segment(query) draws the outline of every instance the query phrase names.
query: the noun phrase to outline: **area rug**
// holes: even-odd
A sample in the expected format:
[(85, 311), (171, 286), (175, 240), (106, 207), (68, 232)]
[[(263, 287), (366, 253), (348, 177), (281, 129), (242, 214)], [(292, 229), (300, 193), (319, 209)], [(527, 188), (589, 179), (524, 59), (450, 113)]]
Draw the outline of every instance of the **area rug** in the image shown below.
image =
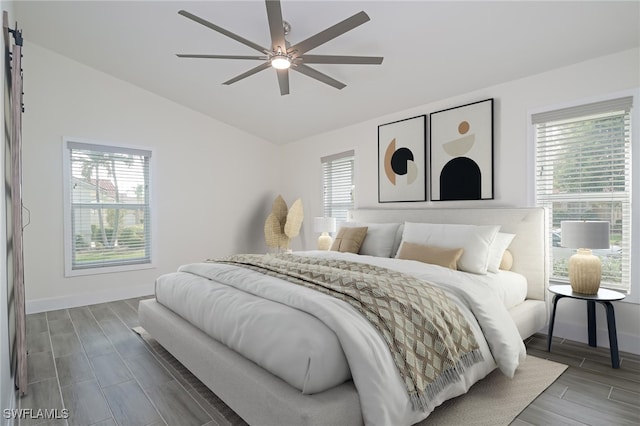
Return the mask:
[(433, 412), (429, 417), (419, 424), (420, 426), (443, 425), (487, 426), (500, 425), (508, 425), (567, 369), (566, 365), (528, 355), (526, 359), (518, 368), (513, 379), (508, 378), (496, 369), (484, 379), (474, 385), (465, 395), (446, 401)]
[[(496, 370), (472, 387), (467, 394), (445, 402), (440, 406), (426, 419), (417, 425), (423, 426), (439, 425), (446, 426), (487, 426), (508, 425), (532, 402), (564, 372), (566, 365), (546, 360), (529, 355), (519, 367), (513, 379), (508, 378)], [(201, 403), (220, 425), (247, 425), (244, 421), (192, 374), (141, 327), (132, 328), (145, 342), (156, 357), (187, 390), (190, 394), (198, 396)]]

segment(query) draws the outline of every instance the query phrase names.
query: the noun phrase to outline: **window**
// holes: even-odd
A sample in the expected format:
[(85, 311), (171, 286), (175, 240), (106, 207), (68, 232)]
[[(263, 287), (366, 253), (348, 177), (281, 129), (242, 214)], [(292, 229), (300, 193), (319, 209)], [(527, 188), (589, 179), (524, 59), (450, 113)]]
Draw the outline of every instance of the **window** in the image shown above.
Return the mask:
[(354, 150), (349, 151), (321, 158), (323, 178), (323, 212), (325, 217), (333, 217), (339, 223), (347, 220), (347, 212), (355, 207), (354, 198), (354, 193), (355, 189), (354, 182)]
[(633, 96), (599, 102), (532, 115), (536, 145), (536, 204), (547, 208), (550, 214), (552, 279), (568, 280), (568, 259), (575, 250), (560, 247), (560, 221), (565, 220), (602, 220), (610, 222), (610, 249), (592, 250), (602, 261), (602, 286), (626, 291), (630, 289), (631, 213), (631, 110)]
[(151, 151), (65, 140), (64, 150), (65, 172), (65, 271), (67, 276), (117, 271), (149, 267), (151, 263), (150, 161)]

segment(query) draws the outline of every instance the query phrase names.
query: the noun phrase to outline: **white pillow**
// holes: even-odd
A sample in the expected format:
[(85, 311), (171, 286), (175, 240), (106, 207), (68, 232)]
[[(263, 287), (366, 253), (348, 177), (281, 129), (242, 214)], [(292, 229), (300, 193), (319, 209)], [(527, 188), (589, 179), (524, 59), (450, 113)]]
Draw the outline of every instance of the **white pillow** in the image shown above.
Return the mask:
[(500, 270), (499, 269), (505, 250), (507, 249), (514, 238), (516, 234), (513, 234), (498, 232), (493, 242), (490, 247), (489, 254), (488, 271), (496, 273)]
[(464, 249), (463, 253), (458, 262), (458, 270), (480, 274), (486, 274), (489, 260), (489, 249), (499, 230), (500, 225), (489, 225), (483, 226), (459, 224), (438, 224), (405, 222), (402, 240), (407, 242), (453, 249), (460, 248)]
[(374, 223), (352, 222), (344, 222), (341, 226), (350, 227), (366, 227), (368, 228), (366, 236), (359, 250), (359, 254), (364, 255), (368, 255), (380, 257), (390, 257), (396, 253), (392, 253), (397, 230), (400, 225), (399, 223)]

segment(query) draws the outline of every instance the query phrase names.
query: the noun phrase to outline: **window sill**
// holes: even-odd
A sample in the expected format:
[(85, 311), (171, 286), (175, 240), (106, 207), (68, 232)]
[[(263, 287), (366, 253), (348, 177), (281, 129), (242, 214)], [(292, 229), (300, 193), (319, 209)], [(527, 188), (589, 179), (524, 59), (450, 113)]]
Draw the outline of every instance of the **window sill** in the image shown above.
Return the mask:
[(65, 277), (85, 276), (92, 275), (97, 275), (111, 273), (116, 273), (150, 269), (155, 269), (156, 265), (152, 262), (150, 263), (127, 265), (113, 266), (71, 270), (68, 265), (65, 269)]

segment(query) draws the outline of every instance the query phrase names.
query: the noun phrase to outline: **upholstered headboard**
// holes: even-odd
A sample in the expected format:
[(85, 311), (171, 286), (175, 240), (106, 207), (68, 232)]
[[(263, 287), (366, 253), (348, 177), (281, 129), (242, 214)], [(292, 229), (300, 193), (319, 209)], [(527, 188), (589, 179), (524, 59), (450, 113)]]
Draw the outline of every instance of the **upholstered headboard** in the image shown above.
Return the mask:
[(516, 235), (509, 248), (513, 256), (513, 263), (512, 270), (526, 276), (528, 283), (527, 299), (544, 300), (548, 281), (547, 242), (547, 223), (545, 210), (541, 208), (467, 208), (463, 209), (437, 208), (431, 209), (359, 209), (349, 212), (349, 219), (358, 222), (371, 222), (375, 223), (406, 222), (443, 223), (484, 225), (500, 225), (502, 232), (512, 233)]

